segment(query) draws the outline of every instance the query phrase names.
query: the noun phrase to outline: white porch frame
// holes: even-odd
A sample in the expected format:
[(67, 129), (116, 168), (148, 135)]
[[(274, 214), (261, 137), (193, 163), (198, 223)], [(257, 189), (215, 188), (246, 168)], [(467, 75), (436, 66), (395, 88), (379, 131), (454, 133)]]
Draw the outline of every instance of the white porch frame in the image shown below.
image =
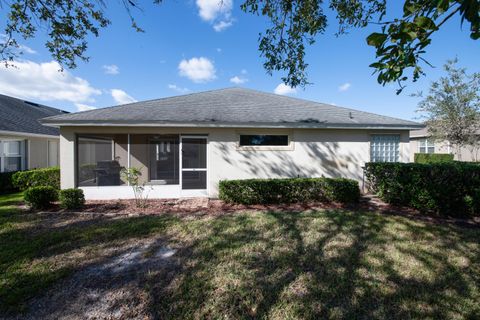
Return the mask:
[[(178, 134), (179, 138), (179, 183), (175, 185), (154, 185), (146, 184), (145, 191), (148, 195), (148, 197), (157, 199), (162, 198), (204, 197), (209, 196), (209, 170), (210, 166), (209, 147), (209, 140), (207, 135)], [(183, 139), (189, 139), (187, 138), (204, 139), (206, 143), (206, 168), (183, 168), (182, 157)], [(123, 186), (86, 186), (80, 187), (84, 192), (86, 199), (96, 200), (131, 199), (135, 197), (131, 186), (127, 185)], [(183, 171), (206, 171), (206, 189), (182, 189), (182, 179)], [(131, 168), (131, 134), (127, 134), (127, 167)], [(114, 158), (114, 151), (112, 155)], [(78, 168), (76, 172), (78, 173)]]

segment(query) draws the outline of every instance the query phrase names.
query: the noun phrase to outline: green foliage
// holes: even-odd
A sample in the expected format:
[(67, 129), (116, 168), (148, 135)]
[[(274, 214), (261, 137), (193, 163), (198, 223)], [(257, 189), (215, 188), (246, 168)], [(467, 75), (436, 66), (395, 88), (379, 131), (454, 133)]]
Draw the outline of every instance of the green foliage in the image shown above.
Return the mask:
[(408, 206), (424, 211), (428, 211), (451, 216), (463, 216), (474, 213), (480, 214), (478, 203), (480, 186), (480, 165), (475, 163), (453, 162), (441, 162), (428, 164), (410, 163), (366, 163), (365, 175), (370, 191), (376, 193), (385, 201), (392, 204)]
[(15, 173), (16, 172), (3, 172), (5, 173), (0, 173), (0, 194), (4, 194), (11, 193), (19, 190), (13, 185), (12, 178)]
[(123, 168), (121, 172), (122, 177), (132, 188), (134, 193), (135, 201), (136, 206), (140, 208), (144, 208), (148, 206), (148, 193), (145, 192), (146, 186), (145, 188), (146, 182), (140, 183), (140, 179), (142, 175), (141, 168), (129, 167), (131, 168)]
[(59, 199), (61, 207), (67, 209), (80, 209), (84, 206), (85, 202), (85, 200), (83, 190), (74, 188), (72, 188), (68, 189), (60, 190), (59, 195)]
[(24, 199), (26, 203), (34, 209), (45, 209), (49, 208), (54, 201), (58, 200), (58, 190), (53, 187), (49, 186), (34, 186), (36, 187), (31, 187), (27, 189), (24, 193)]
[(266, 204), (289, 203), (316, 201), (328, 202), (332, 201), (346, 203), (353, 203), (359, 200), (360, 193), (357, 181), (340, 178), (291, 178), (289, 179), (258, 179), (236, 180), (224, 180), (219, 182), (220, 199), (229, 202), (244, 204)]
[(13, 185), (17, 188), (23, 191), (31, 187), (44, 186), (48, 186), (52, 187), (56, 189), (60, 189), (60, 169), (57, 167), (53, 167), (51, 168), (47, 168), (30, 170), (26, 171), (19, 171), (14, 174), (12, 178)]
[(436, 153), (438, 154), (419, 153), (415, 153), (414, 156), (414, 162), (417, 163), (425, 163), (446, 162), (450, 162), (454, 160), (454, 155), (452, 154), (442, 154)]
[(428, 94), (424, 98), (422, 93), (414, 95), (422, 98), (419, 104), (418, 109), (426, 119), (428, 131), (434, 140), (449, 141), (453, 146), (458, 148), (468, 146), (480, 146), (480, 142), (478, 136), (480, 129), (480, 73), (467, 74), (466, 69), (457, 67), (457, 59), (446, 62), (444, 69), (447, 74), (431, 84)]

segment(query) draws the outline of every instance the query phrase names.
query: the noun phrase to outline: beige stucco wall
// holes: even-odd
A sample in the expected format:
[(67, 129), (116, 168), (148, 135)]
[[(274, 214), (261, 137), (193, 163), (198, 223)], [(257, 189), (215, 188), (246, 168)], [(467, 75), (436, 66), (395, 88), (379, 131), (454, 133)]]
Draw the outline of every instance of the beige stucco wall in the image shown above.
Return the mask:
[[(409, 162), (409, 131), (357, 130), (295, 129), (296, 130), (268, 129), (261, 130), (222, 128), (140, 128), (128, 127), (124, 128), (108, 127), (62, 127), (61, 132), (61, 182), (62, 188), (75, 187), (75, 152), (74, 141), (76, 133), (94, 133), (98, 134), (117, 133), (144, 134), (208, 134), (208, 190), (211, 197), (218, 196), (218, 181), (225, 179), (265, 178), (282, 177), (346, 177), (362, 181), (362, 166), (370, 160), (370, 142), (372, 134), (379, 134), (392, 133), (401, 135), (400, 152), (402, 162)], [(238, 134), (243, 133), (259, 134), (264, 133), (283, 133), (288, 132), (292, 140), (290, 148), (279, 148), (272, 150), (244, 150), (238, 146)], [(132, 166), (143, 162), (141, 157), (132, 160)], [(130, 154), (134, 155), (133, 148)]]
[[(49, 166), (48, 156), (48, 141), (59, 142), (59, 138), (55, 137), (44, 137), (21, 135), (8, 135), (2, 134), (4, 135), (0, 135), (0, 140), (22, 140), (28, 143), (27, 153), (26, 158), (27, 156), (27, 169), (43, 168)], [(56, 153), (57, 163), (58, 163), (60, 152)]]
[[(453, 147), (449, 147), (448, 142), (446, 141), (440, 142), (436, 141), (435, 144), (435, 153), (450, 153), (454, 154), (454, 159), (461, 161), (480, 161), (480, 147), (463, 147), (459, 149)], [(410, 138), (410, 161), (413, 162), (414, 160), (414, 154), (419, 152), (419, 141), (426, 138)]]

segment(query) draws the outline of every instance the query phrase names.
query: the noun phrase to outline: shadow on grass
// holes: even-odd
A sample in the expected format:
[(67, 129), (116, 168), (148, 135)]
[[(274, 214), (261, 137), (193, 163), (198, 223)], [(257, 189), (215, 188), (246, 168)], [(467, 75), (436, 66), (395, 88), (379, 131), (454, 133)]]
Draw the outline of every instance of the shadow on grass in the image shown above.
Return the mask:
[[(110, 219), (106, 218), (94, 220), (87, 223), (83, 221), (70, 223), (66, 226), (58, 227), (49, 226), (49, 219), (42, 219), (42, 215), (23, 213), (12, 214), (9, 212), (4, 214), (0, 213), (0, 219), (4, 220), (0, 227), (0, 310), (17, 312), (22, 309), (27, 300), (68, 274), (76, 270), (76, 266), (58, 262), (60, 266), (55, 266), (54, 262), (47, 260), (77, 250), (93, 250), (98, 247), (105, 246), (115, 246), (116, 241), (127, 241), (133, 238), (141, 238), (156, 233), (161, 233), (177, 220), (172, 216), (148, 217), (139, 217), (123, 219)], [(16, 223), (29, 221), (34, 222), (44, 224), (43, 229), (39, 230), (35, 223), (27, 228), (17, 228)]]
[[(121, 289), (134, 295), (139, 292), (147, 297), (144, 314), (158, 319), (227, 318), (238, 319), (271, 318), (275, 319), (296, 318), (363, 318), (373, 319), (398, 318), (479, 318), (480, 312), (480, 229), (465, 229), (451, 225), (438, 225), (415, 221), (399, 216), (385, 216), (370, 212), (355, 212), (344, 210), (309, 211), (299, 212), (251, 212), (197, 219), (181, 218), (170, 216), (153, 216), (130, 218), (105, 218), (88, 221), (71, 221), (68, 225), (54, 224), (39, 231), (32, 227), (0, 229), (0, 308), (7, 309), (22, 306), (26, 300), (49, 288), (62, 277), (74, 271), (81, 271), (93, 265), (78, 267), (74, 265), (56, 268), (46, 263), (32, 264), (36, 259), (51, 258), (70, 254), (76, 250), (115, 245), (119, 242), (148, 237), (156, 242), (181, 244), (173, 257), (175, 262), (167, 269), (164, 264), (137, 265), (126, 274), (115, 274), (115, 282), (100, 281), (106, 274), (98, 274), (98, 280), (88, 282), (88, 289), (95, 293)], [(78, 291), (64, 297), (65, 306), (78, 304), (79, 296)], [(130, 306), (132, 297), (125, 296), (112, 306)], [(48, 225), (48, 219), (41, 222)]]
[(478, 272), (480, 267), (479, 232), (451, 227), (427, 225), (396, 217), (385, 217), (368, 213), (355, 213), (332, 210), (323, 212), (295, 213), (290, 214), (271, 212), (253, 217), (248, 215), (223, 217), (202, 228), (202, 234), (192, 247), (176, 277), (164, 281), (161, 274), (152, 275), (152, 313), (165, 318), (309, 318), (447, 318), (480, 316), (480, 309), (476, 302), (480, 297)]

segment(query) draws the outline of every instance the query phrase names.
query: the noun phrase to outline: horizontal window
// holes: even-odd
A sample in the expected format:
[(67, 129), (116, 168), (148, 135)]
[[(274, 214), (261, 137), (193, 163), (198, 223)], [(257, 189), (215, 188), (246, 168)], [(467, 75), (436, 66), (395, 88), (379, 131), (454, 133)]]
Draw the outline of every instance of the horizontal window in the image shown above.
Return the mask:
[(240, 135), (240, 146), (288, 146), (289, 142), (288, 135)]

